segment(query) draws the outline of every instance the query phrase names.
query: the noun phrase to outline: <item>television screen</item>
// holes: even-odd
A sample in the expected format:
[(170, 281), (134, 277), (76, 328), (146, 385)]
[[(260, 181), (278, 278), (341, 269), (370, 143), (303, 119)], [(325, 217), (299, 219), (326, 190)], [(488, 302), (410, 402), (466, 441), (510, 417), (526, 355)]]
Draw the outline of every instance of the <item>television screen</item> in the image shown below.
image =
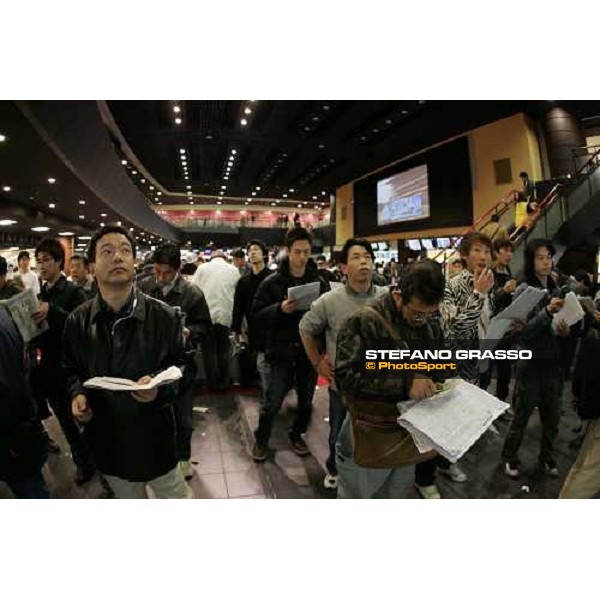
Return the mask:
[(437, 238), (437, 247), (440, 248), (449, 248), (451, 244), (450, 243), (450, 239), (448, 238)]
[(410, 249), (414, 251), (421, 251), (421, 245), (420, 240), (408, 240), (407, 242), (409, 249)]
[(422, 243), (424, 249), (429, 250), (434, 250), (433, 240), (431, 239), (421, 239), (421, 243)]
[(422, 219), (430, 217), (430, 212), (427, 165), (421, 165), (377, 182), (377, 222), (379, 226)]

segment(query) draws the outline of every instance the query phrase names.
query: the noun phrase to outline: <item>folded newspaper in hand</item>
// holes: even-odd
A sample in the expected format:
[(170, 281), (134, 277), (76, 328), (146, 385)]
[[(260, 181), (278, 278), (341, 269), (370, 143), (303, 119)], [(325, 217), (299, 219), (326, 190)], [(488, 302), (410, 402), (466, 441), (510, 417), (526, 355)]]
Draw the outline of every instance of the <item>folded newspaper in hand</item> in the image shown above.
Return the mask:
[(14, 296), (8, 299), (0, 301), (0, 304), (7, 308), (25, 343), (29, 342), (33, 339), (49, 329), (47, 321), (42, 321), (38, 326), (32, 318), (31, 314), (38, 310), (39, 304), (35, 294), (33, 290), (29, 289)]
[(459, 460), (475, 443), (500, 415), (508, 409), (508, 404), (499, 400), (477, 386), (460, 379), (454, 379), (446, 383), (448, 387), (430, 398), (417, 402), (407, 410), (403, 411), (400, 402), (398, 410), (402, 413), (397, 422), (410, 433), (419, 451), (425, 453), (434, 450), (453, 463)]
[(320, 282), (313, 282), (288, 288), (288, 300), (295, 300), (297, 303), (296, 310), (303, 311), (309, 310), (313, 301), (319, 297), (320, 287)]
[(134, 381), (127, 379), (111, 377), (95, 377), (86, 381), (83, 385), (88, 388), (102, 389), (112, 391), (124, 391), (128, 392), (152, 390), (160, 386), (168, 384), (178, 380), (182, 377), (182, 371), (178, 367), (172, 366), (158, 374), (149, 382), (145, 384), (140, 384)]

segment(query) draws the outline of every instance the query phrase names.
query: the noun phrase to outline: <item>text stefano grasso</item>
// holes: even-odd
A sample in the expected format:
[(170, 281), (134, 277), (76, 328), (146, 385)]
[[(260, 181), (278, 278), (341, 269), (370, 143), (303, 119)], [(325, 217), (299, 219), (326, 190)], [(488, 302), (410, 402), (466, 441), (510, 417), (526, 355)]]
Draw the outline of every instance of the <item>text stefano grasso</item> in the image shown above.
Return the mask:
[(532, 350), (499, 350), (425, 350), (421, 351), (417, 350), (365, 350), (365, 360), (376, 360), (380, 359), (395, 360), (466, 360), (483, 360), (487, 359), (498, 360), (531, 360), (533, 356)]

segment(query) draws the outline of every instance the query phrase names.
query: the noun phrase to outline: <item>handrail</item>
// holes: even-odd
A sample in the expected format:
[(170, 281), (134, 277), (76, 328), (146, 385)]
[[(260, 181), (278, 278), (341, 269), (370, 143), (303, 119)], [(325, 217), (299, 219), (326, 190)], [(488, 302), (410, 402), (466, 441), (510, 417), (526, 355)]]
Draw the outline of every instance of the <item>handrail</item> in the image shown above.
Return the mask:
[[(463, 237), (469, 233), (478, 230), (482, 221), (493, 214), (503, 215), (516, 201), (518, 197), (518, 190), (511, 190), (508, 194), (481, 214), (467, 230), (460, 234), (452, 237)], [(458, 249), (454, 246), (452, 244), (450, 248), (441, 249), (439, 253), (434, 256), (432, 260), (435, 260), (447, 250)], [(488, 223), (489, 219), (488, 218), (482, 226)]]

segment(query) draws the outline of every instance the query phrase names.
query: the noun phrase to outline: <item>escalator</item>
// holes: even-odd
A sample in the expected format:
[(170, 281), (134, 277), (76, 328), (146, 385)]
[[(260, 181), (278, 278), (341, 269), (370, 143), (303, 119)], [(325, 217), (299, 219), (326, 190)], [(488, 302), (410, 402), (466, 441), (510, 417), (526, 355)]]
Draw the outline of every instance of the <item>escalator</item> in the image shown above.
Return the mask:
[[(526, 226), (511, 233), (510, 239), (515, 243), (515, 251), (511, 266), (512, 273), (518, 278), (522, 275), (524, 263), (524, 247), (529, 239), (544, 238), (554, 242), (557, 252), (555, 259), (559, 260), (567, 248), (572, 247), (587, 241), (597, 245), (600, 232), (600, 148), (594, 148), (590, 150), (589, 159), (573, 176), (554, 185), (545, 197), (539, 201), (536, 211), (529, 217)], [(519, 195), (517, 191), (512, 191), (484, 213), (465, 234), (486, 229), (492, 221), (493, 215), (498, 215), (497, 223), (509, 230), (514, 229), (517, 200)]]

